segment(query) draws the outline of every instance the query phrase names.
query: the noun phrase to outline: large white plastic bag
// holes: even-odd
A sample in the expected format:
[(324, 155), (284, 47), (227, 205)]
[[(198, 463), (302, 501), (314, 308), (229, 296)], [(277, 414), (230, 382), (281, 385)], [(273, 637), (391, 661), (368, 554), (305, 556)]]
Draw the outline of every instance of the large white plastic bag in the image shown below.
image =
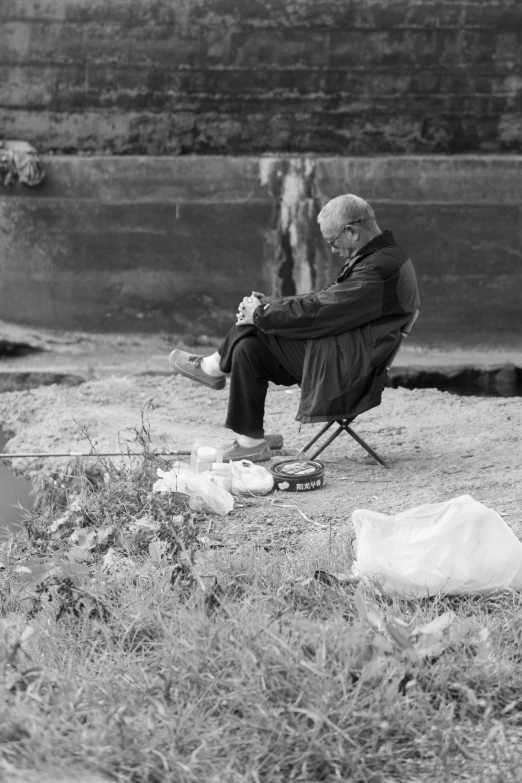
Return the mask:
[(262, 495), (267, 494), (272, 491), (274, 484), (274, 479), (271, 473), (267, 469), (248, 460), (241, 460), (236, 462), (232, 462), (232, 494), (248, 494)]
[(198, 473), (189, 465), (185, 463), (175, 463), (172, 469), (166, 472), (158, 468), (157, 473), (160, 479), (153, 484), (153, 492), (178, 492), (190, 495), (199, 495), (216, 513), (224, 516), (234, 508), (234, 497), (227, 491), (217, 486), (210, 478), (210, 472)]
[(420, 506), (395, 515), (389, 516), (369, 510), (355, 510), (352, 517), (357, 539), (356, 559), (353, 574), (360, 577), (376, 579), (383, 589), (415, 597), (423, 597), (437, 593), (448, 594), (486, 593), (497, 589), (522, 587), (522, 545), (500, 516), (495, 511), (476, 501), (470, 495), (463, 495), (445, 502)]

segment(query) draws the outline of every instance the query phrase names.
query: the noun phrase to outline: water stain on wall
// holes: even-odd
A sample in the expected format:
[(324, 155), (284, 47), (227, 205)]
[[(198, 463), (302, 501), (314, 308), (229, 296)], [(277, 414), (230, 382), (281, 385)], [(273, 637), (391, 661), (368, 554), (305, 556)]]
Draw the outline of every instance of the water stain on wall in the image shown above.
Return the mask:
[(331, 281), (334, 266), (330, 259), (330, 255), (317, 225), (317, 216), (328, 198), (319, 192), (315, 178), (316, 166), (314, 158), (298, 157), (283, 158), (261, 158), (259, 166), (260, 184), (266, 188), (273, 202), (274, 211), (271, 228), (266, 231), (266, 262), (272, 278), (272, 294), (277, 295), (290, 295), (304, 293), (314, 290)]

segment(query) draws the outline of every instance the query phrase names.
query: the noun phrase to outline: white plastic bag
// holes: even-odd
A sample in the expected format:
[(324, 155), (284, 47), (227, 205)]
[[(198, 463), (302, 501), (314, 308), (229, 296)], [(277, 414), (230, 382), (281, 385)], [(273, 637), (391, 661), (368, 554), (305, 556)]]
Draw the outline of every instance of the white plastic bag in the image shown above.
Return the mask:
[(210, 478), (210, 472), (197, 473), (191, 466), (185, 463), (177, 462), (170, 471), (166, 472), (158, 468), (157, 473), (160, 478), (153, 484), (153, 492), (179, 492), (184, 494), (200, 496), (212, 510), (223, 516), (229, 513), (234, 508), (234, 500), (231, 493), (217, 486)]
[(370, 510), (355, 510), (352, 517), (357, 539), (356, 558), (352, 575), (377, 580), (383, 589), (415, 597), (425, 597), (436, 593), (451, 594), (486, 593), (497, 589), (522, 587), (522, 544), (498, 514), (466, 494), (445, 502), (420, 506), (390, 517)]
[(249, 494), (260, 495), (267, 494), (272, 491), (274, 484), (274, 479), (271, 473), (260, 465), (257, 465), (248, 460), (240, 460), (242, 461), (232, 462), (232, 494)]

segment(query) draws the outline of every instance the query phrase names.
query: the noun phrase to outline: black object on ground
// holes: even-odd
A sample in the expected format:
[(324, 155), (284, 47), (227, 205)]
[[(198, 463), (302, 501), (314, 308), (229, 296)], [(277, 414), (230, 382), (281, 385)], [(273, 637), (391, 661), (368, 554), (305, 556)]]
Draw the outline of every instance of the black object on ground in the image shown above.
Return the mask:
[(432, 388), (462, 396), (488, 396), (501, 397), (522, 396), (522, 369), (511, 363), (486, 367), (469, 365), (430, 367), (394, 367), (390, 369), (389, 374), (388, 386), (395, 388), (419, 389)]
[(270, 469), (275, 481), (275, 488), (284, 491), (300, 492), (313, 490), (321, 488), (324, 484), (324, 465), (320, 461), (301, 459), (292, 459), (279, 462)]

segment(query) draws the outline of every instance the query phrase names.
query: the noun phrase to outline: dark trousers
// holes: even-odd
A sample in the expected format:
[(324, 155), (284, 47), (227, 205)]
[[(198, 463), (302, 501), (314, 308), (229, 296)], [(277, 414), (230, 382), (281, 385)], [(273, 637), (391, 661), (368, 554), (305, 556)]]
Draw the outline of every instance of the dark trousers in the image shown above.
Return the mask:
[(290, 386), (301, 382), (303, 369), (306, 340), (288, 339), (265, 334), (253, 326), (234, 326), (229, 332), (218, 351), (221, 357), (220, 368), (222, 372), (229, 374), (229, 397), (227, 417), (225, 425), (236, 433), (255, 438), (262, 438), (264, 434), (263, 424), (265, 400), (269, 382), (279, 385)]

